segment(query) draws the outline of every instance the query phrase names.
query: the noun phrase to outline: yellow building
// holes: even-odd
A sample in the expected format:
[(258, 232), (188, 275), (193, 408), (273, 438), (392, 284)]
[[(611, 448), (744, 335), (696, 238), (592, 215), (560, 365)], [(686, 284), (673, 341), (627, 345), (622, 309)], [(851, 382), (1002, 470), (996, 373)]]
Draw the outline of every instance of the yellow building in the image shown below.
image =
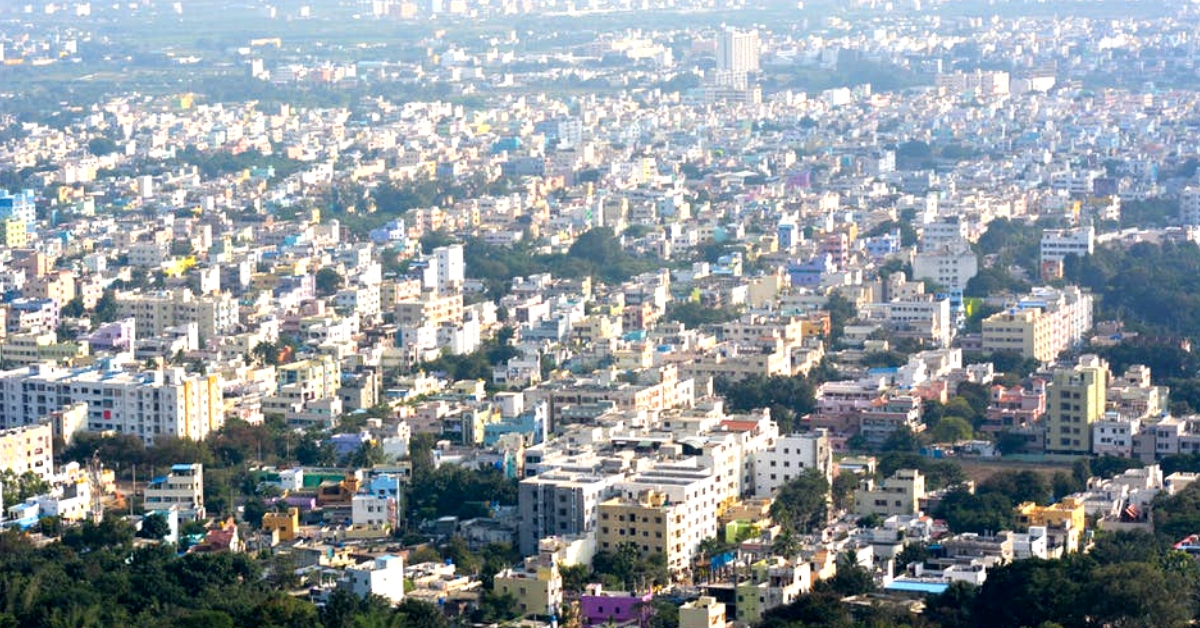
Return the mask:
[(1018, 306), (992, 315), (982, 322), (982, 347), (984, 351), (1018, 351), (1023, 357), (1036, 359), (1043, 362), (1054, 360), (1061, 353), (1079, 343), (1091, 328), (1092, 320), (1092, 297), (1076, 288), (1057, 290), (1049, 288), (1037, 288), (1027, 297), (1022, 298)]
[(1052, 528), (1062, 528), (1069, 527), (1077, 531), (1082, 531), (1086, 526), (1086, 513), (1083, 502), (1074, 498), (1065, 498), (1058, 503), (1045, 506), (1039, 506), (1032, 502), (1024, 502), (1016, 507), (1016, 517), (1018, 525), (1022, 527), (1041, 526)]
[(1107, 365), (1094, 356), (1084, 356), (1076, 366), (1057, 370), (1051, 383), (1047, 386), (1046, 413), (1046, 451), (1052, 453), (1079, 454), (1086, 455), (1092, 453), (1092, 424), (1104, 415), (1107, 401), (1107, 385), (1110, 378)]
[(26, 472), (31, 472), (46, 480), (50, 479), (54, 476), (53, 461), (53, 430), (49, 424), (23, 426), (0, 431), (0, 470), (10, 471), (19, 476)]
[(675, 573), (687, 567), (693, 550), (687, 540), (690, 536), (686, 528), (690, 519), (687, 515), (685, 503), (670, 504), (665, 493), (654, 491), (644, 491), (634, 500), (623, 498), (613, 498), (600, 504), (598, 509), (599, 525), (597, 532), (597, 550), (611, 552), (623, 545), (633, 545), (643, 558), (658, 553), (664, 556), (668, 568)]
[(395, 321), (398, 326), (407, 327), (427, 325), (437, 326), (444, 322), (453, 323), (461, 323), (463, 315), (463, 300), (462, 295), (458, 293), (444, 296), (424, 295), (422, 298), (398, 302), (395, 308)]
[(493, 591), (500, 595), (512, 595), (516, 600), (516, 605), (522, 614), (528, 616), (545, 616), (557, 614), (563, 603), (563, 587), (562, 578), (556, 562), (552, 558), (539, 556), (528, 557), (522, 569), (507, 569), (495, 575), (493, 582)]
[(262, 522), (262, 530), (273, 537), (274, 542), (287, 542), (295, 539), (299, 528), (299, 512), (297, 508), (291, 507), (285, 512), (271, 512), (264, 514)]
[(28, 245), (27, 224), (23, 220), (17, 219), (6, 219), (0, 221), (0, 245), (10, 248), (22, 248)]

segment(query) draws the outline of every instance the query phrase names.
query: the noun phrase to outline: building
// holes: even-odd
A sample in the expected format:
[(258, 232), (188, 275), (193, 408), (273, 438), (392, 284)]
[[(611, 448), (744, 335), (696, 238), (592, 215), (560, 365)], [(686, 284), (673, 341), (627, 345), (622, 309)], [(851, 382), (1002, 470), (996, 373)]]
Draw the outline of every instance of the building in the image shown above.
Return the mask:
[(345, 577), (338, 585), (361, 598), (376, 594), (394, 604), (402, 602), (405, 595), (404, 562), (402, 557), (386, 554), (376, 558), (372, 561), (346, 568), (344, 573)]
[(147, 509), (160, 510), (177, 507), (181, 516), (196, 520), (205, 519), (203, 467), (199, 462), (190, 464), (175, 464), (168, 475), (156, 478), (149, 483), (144, 492), (144, 504)]
[(1061, 547), (1065, 553), (1075, 552), (1079, 547), (1079, 541), (1086, 527), (1087, 512), (1083, 501), (1068, 497), (1063, 499), (1058, 503), (1043, 507), (1030, 502), (1022, 503), (1015, 508), (1016, 522), (1018, 527), (1025, 529), (1036, 527), (1046, 527), (1049, 537), (1050, 547)]
[(295, 507), (289, 507), (286, 512), (269, 512), (264, 514), (262, 521), (261, 528), (264, 533), (273, 536), (273, 541), (282, 542), (288, 542), (295, 539), (300, 528), (299, 519), (299, 509)]
[(982, 324), (982, 348), (985, 352), (1002, 351), (1016, 351), (1024, 357), (1046, 362), (1054, 360), (1060, 353), (1082, 342), (1092, 326), (1093, 299), (1091, 295), (1082, 292), (1076, 287), (1068, 287), (1061, 290), (1050, 288), (1038, 288), (1012, 306), (985, 319)]
[(865, 478), (855, 493), (854, 508), (856, 514), (861, 516), (876, 515), (884, 517), (895, 515), (913, 515), (919, 511), (919, 500), (925, 496), (925, 480), (920, 471), (913, 469), (900, 469), (876, 486), (872, 478)]
[(801, 595), (811, 589), (812, 582), (810, 562), (794, 563), (782, 557), (776, 556), (757, 562), (750, 566), (750, 579), (737, 583), (735, 588), (737, 621), (753, 626), (761, 621), (764, 613), (772, 609), (792, 603)]
[(679, 609), (679, 628), (725, 628), (727, 622), (726, 615), (726, 606), (712, 597), (702, 596), (697, 599), (684, 603)]
[(1043, 229), (1040, 247), (1041, 261), (1044, 264), (1048, 262), (1058, 262), (1070, 255), (1082, 257), (1091, 255), (1094, 251), (1095, 243), (1095, 232), (1093, 227), (1089, 226), (1072, 229)]
[(1183, 190), (1180, 196), (1180, 215), (1181, 221), (1184, 226), (1200, 227), (1200, 188), (1189, 186)]
[(593, 472), (578, 472), (567, 470), (552, 470), (540, 475), (524, 479), (519, 484), (518, 497), (521, 526), (518, 532), (520, 551), (527, 556), (537, 550), (539, 539), (549, 536), (563, 536), (595, 533), (598, 507), (601, 502), (616, 494), (616, 485), (623, 477), (619, 475), (598, 474)]
[(460, 291), (464, 280), (465, 267), (463, 253), (463, 246), (458, 244), (434, 248), (433, 254), (436, 259), (437, 269), (437, 290), (439, 294), (447, 294)]
[(1056, 369), (1052, 381), (1048, 384), (1045, 421), (1046, 425), (1046, 452), (1053, 453), (1089, 455), (1093, 448), (1093, 424), (1104, 416), (1108, 381), (1110, 377), (1107, 365), (1095, 356), (1082, 356), (1074, 367)]
[(696, 536), (688, 528), (694, 518), (689, 515), (687, 505), (683, 503), (671, 503), (665, 494), (648, 489), (634, 499), (616, 497), (599, 504), (599, 524), (597, 530), (597, 546), (599, 551), (614, 552), (624, 545), (634, 546), (642, 557), (658, 554), (663, 556), (669, 569), (673, 572), (680, 572), (689, 565), (693, 548), (688, 540)]
[(754, 459), (755, 478), (754, 493), (756, 497), (770, 497), (784, 484), (795, 478), (807, 469), (818, 469), (830, 483), (833, 479), (833, 450), (826, 430), (818, 429), (811, 433), (782, 436), (775, 441), (774, 447), (757, 453)]
[(0, 372), (0, 429), (32, 424), (78, 403), (85, 403), (87, 407), (86, 430), (96, 432), (108, 431), (135, 435), (151, 446), (161, 436), (202, 440), (224, 424), (224, 402), (220, 375), (187, 374), (181, 367), (138, 372), (129, 372), (100, 365), (82, 369), (69, 369), (42, 364)]
[(31, 232), (36, 226), (36, 196), (34, 190), (25, 190), (13, 193), (6, 191), (0, 192), (0, 219), (11, 219), (23, 221)]
[(525, 616), (558, 616), (563, 600), (563, 582), (557, 563), (551, 556), (536, 555), (526, 559), (523, 567), (507, 569), (496, 574), (493, 581), (493, 591), (500, 595), (512, 595), (516, 600), (517, 609)]
[(718, 34), (717, 51), (717, 70), (738, 73), (751, 73), (759, 71), (760, 67), (761, 44), (757, 31), (742, 31), (732, 28), (725, 28)]
[(925, 428), (921, 415), (922, 411), (921, 397), (908, 395), (899, 395), (875, 400), (867, 407), (860, 410), (858, 414), (858, 434), (869, 447), (880, 447), (897, 431), (907, 430), (914, 433), (922, 432)]
[(651, 593), (638, 594), (624, 591), (605, 591), (599, 583), (588, 584), (579, 601), (581, 614), (584, 625), (591, 626), (604, 624), (617, 625), (626, 625), (635, 621), (641, 626), (651, 613), (649, 604), (653, 598)]
[(134, 318), (138, 335), (144, 337), (161, 335), (169, 328), (182, 326), (188, 323), (196, 323), (201, 342), (215, 337), (233, 332), (239, 321), (238, 303), (230, 294), (202, 295), (197, 297), (188, 288), (143, 294), (135, 293), (120, 293), (116, 300), (120, 316)]
[(928, 279), (936, 282), (949, 291), (964, 291), (968, 283), (978, 272), (978, 259), (975, 253), (965, 241), (957, 240), (937, 248), (918, 252), (913, 260), (913, 279)]
[(18, 476), (27, 472), (31, 472), (49, 482), (54, 475), (53, 458), (53, 430), (49, 423), (0, 430), (0, 471), (10, 471)]

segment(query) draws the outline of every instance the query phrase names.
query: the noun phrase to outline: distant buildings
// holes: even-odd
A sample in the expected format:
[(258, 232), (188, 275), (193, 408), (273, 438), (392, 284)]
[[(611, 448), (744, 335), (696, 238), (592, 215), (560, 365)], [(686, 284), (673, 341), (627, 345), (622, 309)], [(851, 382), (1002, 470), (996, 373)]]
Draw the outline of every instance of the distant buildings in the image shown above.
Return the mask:
[(1011, 351), (1044, 362), (1053, 360), (1062, 352), (1080, 343), (1092, 326), (1092, 297), (1074, 286), (1060, 290), (1049, 288), (1037, 288), (1029, 295), (1020, 299), (1015, 305), (984, 320), (982, 324), (982, 347), (984, 351)]
[(717, 70), (743, 74), (757, 72), (760, 67), (761, 45), (757, 31), (743, 31), (733, 28), (724, 28), (719, 32), (717, 46)]

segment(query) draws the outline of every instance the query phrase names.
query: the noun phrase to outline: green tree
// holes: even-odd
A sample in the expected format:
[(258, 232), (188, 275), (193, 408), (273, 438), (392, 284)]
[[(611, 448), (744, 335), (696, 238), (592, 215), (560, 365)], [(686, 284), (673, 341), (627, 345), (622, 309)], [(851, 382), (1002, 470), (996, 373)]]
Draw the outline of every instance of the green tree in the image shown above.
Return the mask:
[(967, 420), (958, 416), (947, 416), (938, 421), (936, 425), (927, 432), (929, 439), (936, 443), (954, 443), (971, 439), (973, 435), (972, 426)]
[(830, 497), (830, 486), (828, 481), (820, 471), (815, 469), (806, 469), (794, 478), (781, 486), (771, 507), (771, 517), (789, 530), (801, 533), (809, 532), (819, 528), (827, 522)]
[(137, 534), (138, 537), (156, 540), (161, 540), (168, 536), (171, 532), (169, 523), (164, 515), (158, 513), (154, 513), (145, 517), (142, 522), (142, 527)]
[(315, 278), (315, 287), (318, 295), (325, 297), (331, 296), (337, 293), (344, 285), (344, 280), (341, 274), (335, 269), (331, 267), (324, 267), (317, 271)]

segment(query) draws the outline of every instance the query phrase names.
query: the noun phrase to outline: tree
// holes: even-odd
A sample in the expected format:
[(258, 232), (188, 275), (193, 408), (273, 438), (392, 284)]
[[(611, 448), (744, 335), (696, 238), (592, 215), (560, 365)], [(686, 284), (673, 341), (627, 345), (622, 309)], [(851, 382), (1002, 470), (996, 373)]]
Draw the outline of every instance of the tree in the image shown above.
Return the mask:
[(936, 443), (954, 443), (971, 439), (973, 435), (972, 426), (967, 420), (957, 416), (948, 416), (939, 420), (935, 426), (928, 431), (928, 435), (931, 440)]
[(335, 269), (331, 267), (324, 267), (317, 271), (315, 278), (315, 287), (318, 295), (325, 297), (331, 296), (337, 293), (344, 285), (344, 280), (341, 274)]
[(246, 501), (243, 505), (242, 520), (255, 528), (261, 527), (263, 519), (266, 513), (269, 512), (268, 507), (262, 499), (256, 496)]
[(824, 525), (828, 519), (830, 485), (824, 475), (818, 469), (807, 469), (780, 487), (775, 500), (771, 506), (771, 517), (789, 530), (802, 533), (814, 530)]
[(841, 471), (834, 479), (831, 486), (831, 497), (835, 511), (845, 511), (854, 507), (854, 494), (860, 483), (860, 479), (858, 475), (850, 471)]
[(108, 155), (119, 151), (117, 143), (107, 137), (97, 136), (90, 139), (87, 144), (88, 152), (97, 157)]
[(864, 594), (875, 590), (874, 580), (870, 571), (858, 563), (856, 556), (853, 552), (846, 552), (838, 556), (836, 572), (833, 577), (821, 580), (817, 583), (817, 588), (822, 591), (834, 593), (844, 597)]
[(256, 344), (252, 351), (253, 356), (265, 365), (277, 366), (280, 364), (281, 348), (279, 343), (274, 343), (263, 341)]
[(168, 536), (171, 532), (169, 523), (164, 515), (158, 513), (154, 513), (145, 517), (142, 522), (142, 528), (138, 531), (137, 536), (141, 538), (146, 538), (156, 540), (161, 540)]

